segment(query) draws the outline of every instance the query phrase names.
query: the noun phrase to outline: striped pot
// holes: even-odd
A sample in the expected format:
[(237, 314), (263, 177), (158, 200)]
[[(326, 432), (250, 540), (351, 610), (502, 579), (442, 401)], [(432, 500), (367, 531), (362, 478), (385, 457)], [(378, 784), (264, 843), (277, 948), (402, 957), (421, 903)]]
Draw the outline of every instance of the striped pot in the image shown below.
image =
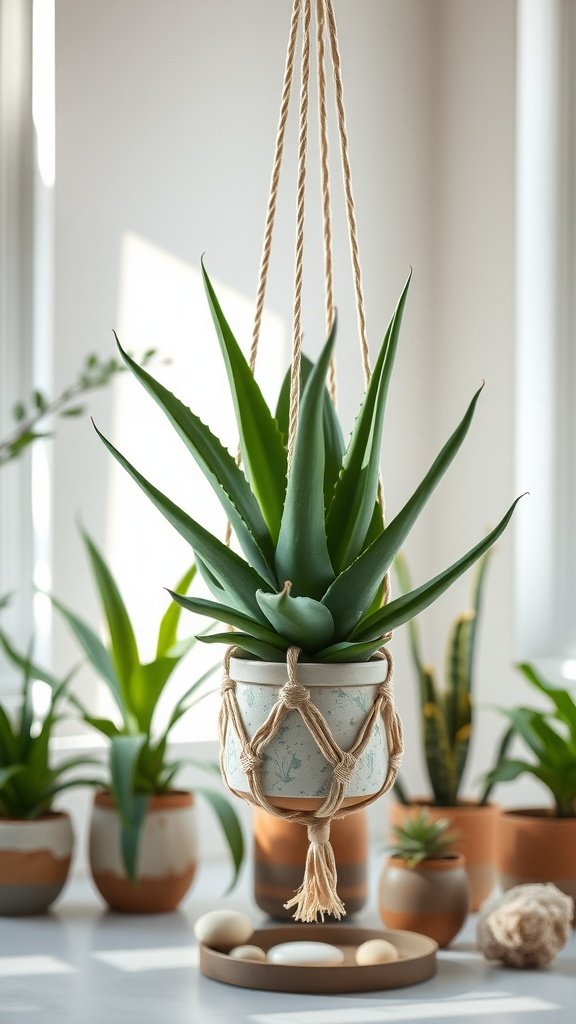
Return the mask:
[[(258, 906), (272, 917), (287, 920), (292, 918), (294, 910), (285, 910), (284, 905), (301, 885), (308, 847), (307, 833), (305, 827), (271, 815), (260, 808), (255, 808), (253, 820), (254, 850), (254, 898)], [(361, 810), (331, 822), (330, 839), (334, 851), (338, 873), (338, 892), (345, 905), (347, 915), (358, 913), (365, 906), (367, 895), (367, 825), (366, 812)]]
[(197, 864), (197, 845), (195, 819), (192, 793), (172, 792), (150, 797), (139, 845), (136, 882), (131, 881), (127, 876), (122, 865), (120, 820), (112, 796), (107, 792), (97, 792), (95, 799), (90, 830), (90, 864), (95, 885), (109, 906), (114, 910), (131, 913), (153, 913), (173, 911), (189, 890), (195, 875)]
[(528, 808), (503, 811), (500, 818), (498, 840), (498, 880), (504, 890), (523, 883), (552, 882), (561, 890), (576, 901), (576, 818), (556, 818), (549, 810)]
[(38, 914), (46, 911), (60, 893), (67, 879), (74, 843), (73, 829), (68, 814), (64, 812), (51, 812), (35, 820), (0, 819), (0, 915)]
[(468, 881), (462, 855), (422, 861), (417, 867), (411, 869), (401, 857), (390, 857), (383, 869), (380, 880), (379, 901), (380, 917), (387, 928), (418, 932), (432, 938), (442, 947), (448, 945), (461, 929), (468, 915), (469, 901)]

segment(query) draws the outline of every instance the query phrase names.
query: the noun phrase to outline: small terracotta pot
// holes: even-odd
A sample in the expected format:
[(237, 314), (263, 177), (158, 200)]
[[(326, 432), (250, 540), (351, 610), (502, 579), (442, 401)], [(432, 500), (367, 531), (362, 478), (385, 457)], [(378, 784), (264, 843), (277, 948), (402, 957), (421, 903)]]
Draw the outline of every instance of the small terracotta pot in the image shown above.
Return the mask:
[(469, 889), (464, 858), (459, 854), (449, 857), (422, 861), (416, 868), (409, 868), (404, 860), (398, 857), (390, 857), (381, 873), (379, 895), (379, 910), (382, 921), (389, 928), (419, 932), (435, 940), (442, 947), (448, 945), (461, 929), (467, 917), (469, 905)]
[(497, 864), (500, 885), (506, 890), (516, 885), (531, 882), (552, 882), (562, 891), (576, 900), (576, 818), (555, 818), (550, 810), (526, 808), (502, 811), (499, 824)]
[(456, 834), (456, 848), (464, 856), (469, 883), (470, 897), (470, 911), (477, 911), (480, 905), (490, 894), (494, 888), (497, 879), (496, 860), (500, 807), (490, 804), (483, 805), (472, 802), (461, 801), (456, 807), (444, 807), (431, 804), (424, 799), (416, 799), (406, 806), (397, 802), (390, 803), (389, 817), (391, 826), (403, 826), (409, 818), (416, 817), (424, 808), (432, 820), (443, 818), (450, 822), (450, 830)]
[(59, 895), (67, 880), (74, 843), (73, 831), (69, 815), (64, 812), (50, 812), (37, 819), (29, 820), (0, 819), (0, 914), (12, 916), (43, 913)]
[[(293, 917), (293, 910), (285, 910), (284, 905), (301, 885), (308, 848), (307, 830), (304, 826), (272, 816), (260, 808), (255, 808), (253, 820), (254, 848), (254, 898), (259, 907), (274, 918), (288, 920)], [(355, 914), (365, 906), (367, 895), (367, 827), (366, 812), (361, 810), (331, 822), (330, 841), (334, 852), (338, 874), (338, 892), (345, 905), (347, 915)]]
[(112, 909), (130, 913), (153, 913), (173, 911), (188, 891), (193, 881), (197, 866), (196, 833), (192, 793), (172, 792), (151, 797), (141, 834), (135, 883), (127, 877), (122, 863), (120, 819), (112, 796), (107, 792), (97, 792), (95, 798), (90, 830), (89, 852), (93, 879), (100, 893)]

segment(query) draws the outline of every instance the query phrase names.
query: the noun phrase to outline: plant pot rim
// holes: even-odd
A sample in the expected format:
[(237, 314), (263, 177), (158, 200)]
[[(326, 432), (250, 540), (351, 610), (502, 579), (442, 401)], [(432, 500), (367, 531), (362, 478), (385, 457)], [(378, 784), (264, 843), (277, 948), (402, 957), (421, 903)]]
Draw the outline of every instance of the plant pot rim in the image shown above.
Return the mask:
[(405, 804), (396, 799), (395, 802), (397, 806), (409, 809), (424, 808), (440, 812), (445, 812), (449, 813), (458, 812), (465, 812), (480, 813), (489, 811), (493, 812), (502, 810), (500, 805), (489, 801), (485, 803), (481, 803), (470, 799), (463, 799), (452, 805), (437, 804), (427, 797), (415, 797)]
[[(192, 806), (194, 803), (194, 794), (188, 791), (182, 790), (169, 790), (163, 793), (149, 795), (148, 812), (152, 811), (176, 809)], [(101, 808), (108, 809), (117, 810), (116, 804), (113, 796), (109, 790), (105, 789), (99, 789), (95, 791), (94, 800), (94, 805)]]
[(0, 827), (4, 824), (18, 824), (26, 826), (31, 826), (36, 824), (65, 819), (70, 821), (70, 813), (64, 810), (50, 810), (34, 818), (22, 818), (8, 817), (0, 815)]
[[(314, 662), (299, 662), (297, 668), (299, 681), (305, 686), (318, 687), (338, 687), (342, 688), (371, 685), (378, 685), (383, 682), (388, 671), (388, 662), (381, 658), (363, 662), (336, 663)], [(286, 683), (287, 669), (285, 662), (266, 662), (243, 658), (233, 657), (231, 661), (231, 676), (236, 681), (279, 687)]]
[(448, 871), (465, 867), (465, 859), (463, 854), (456, 853), (443, 857), (426, 859), (422, 861), (414, 867), (410, 867), (405, 859), (399, 856), (391, 855), (388, 860), (388, 863), (411, 872), (417, 872), (422, 870), (429, 871)]
[(503, 816), (510, 819), (524, 819), (550, 822), (566, 825), (572, 823), (572, 827), (576, 827), (576, 816), (570, 817), (559, 817), (555, 815), (552, 808), (546, 807), (523, 807), (521, 808), (503, 808), (502, 811)]

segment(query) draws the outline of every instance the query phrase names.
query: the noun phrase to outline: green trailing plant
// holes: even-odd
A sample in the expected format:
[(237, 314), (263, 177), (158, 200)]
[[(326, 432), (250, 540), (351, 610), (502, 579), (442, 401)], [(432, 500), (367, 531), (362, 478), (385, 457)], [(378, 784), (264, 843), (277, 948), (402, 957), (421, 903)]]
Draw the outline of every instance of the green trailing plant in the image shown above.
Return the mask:
[[(117, 720), (93, 716), (78, 699), (74, 700), (86, 723), (104, 735), (109, 742), (109, 788), (114, 798), (121, 820), (121, 842), (124, 866), (129, 877), (135, 879), (139, 841), (150, 795), (166, 793), (171, 789), (180, 770), (188, 763), (211, 772), (220, 772), (217, 765), (192, 759), (175, 760), (170, 756), (169, 739), (174, 725), (207, 695), (206, 683), (215, 668), (210, 669), (194, 681), (174, 705), (166, 725), (158, 732), (154, 720), (158, 704), (174, 671), (195, 643), (195, 637), (178, 640), (180, 607), (172, 601), (159, 624), (155, 657), (146, 663), (141, 660), (133, 626), (117, 585), (101, 553), (84, 531), (83, 537), (106, 624), (107, 646), (103, 643), (92, 629), (71, 610), (53, 597), (53, 603), (68, 625), (90, 664), (105, 683), (116, 706)], [(216, 815), (227, 843), (234, 866), (232, 886), (236, 883), (244, 852), (242, 831), (235, 810), (219, 792), (208, 787), (196, 787), (195, 791), (205, 798)], [(197, 572), (193, 564), (179, 582), (175, 592), (185, 595)]]
[[(488, 785), (512, 781), (526, 773), (536, 777), (550, 792), (554, 802), (555, 816), (562, 818), (576, 817), (576, 701), (573, 693), (547, 683), (530, 664), (523, 663), (518, 666), (529, 684), (548, 700), (550, 707), (547, 711), (532, 707), (500, 708), (501, 713), (510, 721), (510, 727), (505, 735), (494, 767), (487, 777)], [(531, 760), (508, 756), (509, 741), (515, 738), (522, 743)]]
[[(421, 735), (423, 752), (434, 804), (441, 806), (456, 806), (468, 756), (473, 724), (474, 705), (472, 696), (474, 671), (475, 648), (487, 567), (491, 552), (487, 551), (478, 561), (472, 588), (471, 606), (455, 618), (449, 635), (446, 658), (446, 681), (443, 690), (439, 689), (434, 669), (423, 661), (417, 623), (413, 619), (408, 625), (409, 649), (418, 681), (421, 716)], [(402, 555), (397, 555), (394, 565), (401, 592), (406, 593), (411, 590), (411, 581), (406, 561)], [(395, 791), (400, 801), (408, 805), (410, 801), (402, 780), (397, 780)], [(485, 789), (482, 798), (484, 803), (489, 797), (490, 789)]]
[[(4, 633), (0, 632), (0, 643), (9, 661), (22, 672), (22, 690), (18, 709), (12, 717), (7, 708), (0, 702), (0, 817), (21, 820), (37, 818), (51, 810), (53, 799), (60, 793), (72, 787), (98, 784), (100, 780), (94, 774), (87, 777), (77, 775), (78, 769), (97, 763), (91, 758), (83, 756), (64, 760), (54, 765), (51, 755), (50, 744), (55, 725), (63, 717), (62, 709), (69, 697), (69, 687), (74, 671), (61, 680), (34, 664), (29, 657), (17, 651)], [(33, 683), (37, 680), (47, 683), (51, 689), (47, 709), (40, 718), (35, 714), (32, 696)]]
[[(386, 400), (408, 288), (406, 283), (379, 352), (347, 447), (338, 420), (324, 383), (335, 340), (335, 326), (315, 366), (306, 363), (291, 470), (287, 479), (288, 383), (283, 387), (275, 414), (270, 410), (225, 317), (208, 276), (202, 266), (206, 290), (227, 372), (237, 420), (244, 471), (207, 426), (188, 408), (118, 346), (121, 357), (144, 388), (158, 404), (213, 486), (233, 527), (244, 556), (237, 554), (156, 488), (99, 432), (104, 444), (164, 516), (193, 547), (198, 567), (216, 601), (173, 594), (181, 606), (235, 627), (234, 644), (249, 655), (267, 661), (283, 661), (290, 644), (300, 647), (303, 661), (350, 662), (368, 660), (394, 629), (430, 605), (495, 542), (511, 519), (515, 502), (494, 530), (452, 565), (418, 588), (382, 606), (385, 578), (394, 558), (467, 434), (481, 390), (477, 391), (457, 427), (406, 504), (385, 527), (378, 499), (380, 444)], [(205, 643), (229, 643), (226, 632), (203, 637)]]
[(403, 859), (409, 868), (415, 868), (425, 860), (438, 859), (454, 856), (456, 836), (448, 831), (450, 824), (447, 820), (443, 819), (432, 820), (428, 814), (423, 810), (415, 817), (408, 820), (404, 825), (396, 826), (391, 830), (393, 838), (389, 848), (391, 856)]
[[(14, 427), (6, 437), (0, 439), (0, 467), (16, 459), (32, 444), (39, 439), (53, 436), (53, 430), (43, 424), (55, 418), (71, 418), (83, 415), (85, 411), (85, 405), (80, 399), (88, 392), (105, 386), (116, 376), (126, 370), (124, 364), (116, 358), (103, 360), (95, 353), (87, 356), (76, 380), (55, 397), (51, 398), (42, 391), (35, 389), (27, 402), (20, 400), (15, 403), (12, 412)], [(152, 361), (156, 355), (156, 350), (152, 348), (143, 353), (142, 364), (146, 365)]]

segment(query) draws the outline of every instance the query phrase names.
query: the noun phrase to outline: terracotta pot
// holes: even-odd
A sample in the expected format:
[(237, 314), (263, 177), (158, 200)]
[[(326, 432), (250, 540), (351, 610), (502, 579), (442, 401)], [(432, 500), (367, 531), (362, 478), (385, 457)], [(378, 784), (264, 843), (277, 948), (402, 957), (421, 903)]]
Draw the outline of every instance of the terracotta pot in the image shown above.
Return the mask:
[(132, 913), (153, 913), (174, 911), (191, 886), (197, 867), (195, 818), (192, 793), (173, 792), (150, 797), (139, 845), (136, 882), (132, 882), (127, 876), (122, 863), (120, 839), (120, 820), (112, 796), (107, 792), (97, 792), (95, 799), (90, 829), (89, 849), (91, 870), (96, 887), (112, 909)]
[[(266, 748), (262, 770), (263, 790), (272, 805), (297, 809), (316, 809), (328, 793), (331, 769), (312, 737), (298, 711), (290, 711), (279, 731)], [(378, 686), (386, 678), (387, 664), (383, 659), (370, 662), (349, 664), (303, 664), (298, 666), (298, 679), (310, 692), (312, 700), (326, 718), (335, 739), (342, 751), (350, 748), (373, 703)], [(250, 738), (266, 719), (287, 679), (286, 665), (231, 658), (231, 676), (237, 683), (236, 694), (242, 718)], [(387, 747), (383, 724), (379, 719), (348, 787), (345, 805), (366, 800), (382, 787), (387, 768)], [(243, 793), (249, 793), (248, 781), (240, 763), (240, 745), (233, 728), (228, 727), (223, 762), (227, 781), (232, 788)]]
[[(294, 910), (286, 910), (283, 905), (299, 887), (303, 876), (308, 846), (307, 832), (303, 826), (273, 816), (259, 808), (255, 808), (253, 820), (254, 840), (254, 898), (258, 906), (272, 917), (287, 920), (292, 918)], [(366, 811), (359, 810), (331, 823), (330, 838), (334, 852), (338, 871), (338, 892), (345, 905), (347, 915), (358, 913), (365, 906), (367, 894), (367, 830)]]
[(469, 888), (464, 859), (459, 853), (453, 857), (425, 860), (415, 868), (409, 868), (404, 860), (398, 857), (390, 857), (381, 873), (379, 895), (379, 910), (382, 921), (389, 928), (419, 932), (432, 938), (442, 947), (448, 945), (461, 929), (467, 917), (469, 906)]
[(21, 915), (42, 913), (51, 905), (63, 888), (68, 876), (74, 841), (73, 829), (68, 814), (64, 812), (51, 812), (35, 820), (0, 819), (0, 915)]
[(462, 801), (456, 807), (444, 807), (432, 805), (424, 799), (417, 799), (407, 806), (396, 802), (391, 803), (389, 813), (391, 826), (404, 825), (408, 818), (417, 816), (424, 807), (433, 821), (443, 817), (450, 822), (450, 828), (457, 836), (456, 848), (464, 855), (469, 882), (470, 896), (470, 911), (477, 911), (480, 905), (490, 894), (494, 888), (497, 878), (496, 862), (498, 831), (500, 808), (491, 804), (482, 805), (471, 802)]
[(497, 866), (500, 885), (506, 890), (516, 885), (531, 882), (552, 882), (562, 891), (576, 900), (576, 818), (555, 818), (550, 810), (526, 808), (503, 811), (499, 821)]

